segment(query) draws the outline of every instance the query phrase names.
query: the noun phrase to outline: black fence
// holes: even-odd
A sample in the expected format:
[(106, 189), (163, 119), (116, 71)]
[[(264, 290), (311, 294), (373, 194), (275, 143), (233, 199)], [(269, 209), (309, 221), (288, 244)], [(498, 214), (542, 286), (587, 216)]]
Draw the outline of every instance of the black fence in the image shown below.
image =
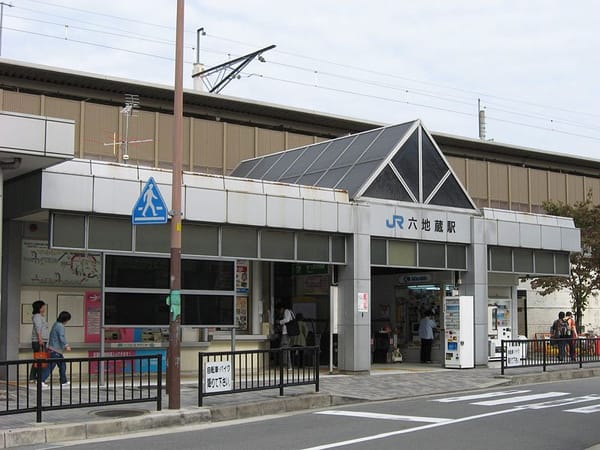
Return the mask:
[[(162, 409), (162, 354), (152, 355), (113, 357), (76, 358), (0, 361), (0, 415), (36, 412), (36, 422), (42, 422), (42, 411), (145, 402), (156, 402), (157, 411)], [(42, 371), (48, 364), (61, 363), (65, 364), (68, 383), (61, 384), (59, 377), (59, 368), (55, 366), (52, 376), (47, 379), (46, 383), (42, 383)], [(36, 377), (34, 381), (30, 381), (31, 373)]]
[(562, 365), (576, 365), (580, 368), (587, 363), (600, 362), (600, 338), (557, 339), (520, 340), (501, 340), (501, 374), (503, 375), (506, 369), (525, 367), (542, 367), (545, 372), (547, 366)]
[(230, 352), (199, 352), (199, 373), (198, 406), (202, 406), (204, 397), (210, 396), (271, 389), (279, 389), (279, 395), (284, 396), (284, 387), (315, 384), (315, 392), (319, 392), (319, 346), (300, 347), (280, 348), (264, 350), (253, 350)]

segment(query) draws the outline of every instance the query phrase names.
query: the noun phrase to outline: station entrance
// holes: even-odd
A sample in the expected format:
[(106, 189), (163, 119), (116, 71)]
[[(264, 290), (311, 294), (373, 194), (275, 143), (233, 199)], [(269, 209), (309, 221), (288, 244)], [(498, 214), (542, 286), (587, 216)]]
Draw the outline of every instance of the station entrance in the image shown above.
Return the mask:
[(461, 279), (456, 271), (405, 271), (407, 269), (372, 267), (371, 274), (372, 309), (371, 315), (372, 349), (372, 363), (418, 362), (420, 349), (419, 326), (420, 320), (430, 311), (437, 325), (432, 348), (432, 357), (435, 362), (442, 362), (441, 339), (443, 335), (443, 317), (442, 310), (444, 298), (452, 295), (458, 289), (457, 282)]
[[(329, 361), (330, 305), (330, 288), (332, 277), (333, 266), (325, 264), (312, 264), (273, 262), (273, 297), (274, 305), (280, 302), (293, 310), (295, 314), (303, 319), (307, 326), (306, 345), (310, 346), (315, 345), (320, 346), (321, 364), (325, 364)], [(277, 312), (274, 308), (274, 316), (275, 332), (271, 334), (271, 346), (278, 346)]]

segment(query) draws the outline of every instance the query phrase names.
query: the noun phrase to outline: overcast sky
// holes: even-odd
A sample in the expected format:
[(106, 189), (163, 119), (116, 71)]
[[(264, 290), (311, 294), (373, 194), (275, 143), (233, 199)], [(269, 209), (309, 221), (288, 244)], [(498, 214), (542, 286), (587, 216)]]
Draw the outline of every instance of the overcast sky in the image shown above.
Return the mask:
[[(184, 87), (192, 88), (191, 67), (196, 58), (196, 30), (203, 26), (207, 34), (200, 37), (200, 62), (210, 67), (273, 44), (278, 47), (264, 54), (265, 62), (253, 61), (244, 71), (241, 78), (230, 83), (220, 94), (388, 124), (420, 119), (429, 130), (473, 138), (478, 138), (478, 98), (487, 115), (486, 139), (553, 152), (600, 159), (600, 120), (599, 101), (600, 33), (598, 29), (600, 2), (589, 0), (573, 2), (553, 0), (398, 0), (394, 1), (268, 0), (187, 0), (185, 7)], [(14, 6), (4, 8), (1, 54), (4, 58), (172, 86), (174, 75), (176, 0), (3, 0)]]

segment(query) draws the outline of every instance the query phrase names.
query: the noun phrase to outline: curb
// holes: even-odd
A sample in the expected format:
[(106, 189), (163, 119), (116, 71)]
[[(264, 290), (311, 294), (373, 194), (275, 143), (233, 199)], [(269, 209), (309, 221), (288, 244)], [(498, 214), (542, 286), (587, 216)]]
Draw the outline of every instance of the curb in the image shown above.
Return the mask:
[(233, 405), (216, 406), (187, 409), (160, 411), (154, 411), (142, 416), (123, 419), (111, 419), (97, 420), (87, 423), (53, 425), (41, 422), (39, 426), (10, 429), (0, 432), (0, 448), (10, 448), (27, 445), (47, 444), (77, 440), (82, 440), (143, 431), (153, 429), (225, 421), (305, 410), (324, 408), (341, 404), (356, 403), (356, 399), (338, 397), (326, 394), (314, 393), (316, 394), (302, 394), (292, 397)]

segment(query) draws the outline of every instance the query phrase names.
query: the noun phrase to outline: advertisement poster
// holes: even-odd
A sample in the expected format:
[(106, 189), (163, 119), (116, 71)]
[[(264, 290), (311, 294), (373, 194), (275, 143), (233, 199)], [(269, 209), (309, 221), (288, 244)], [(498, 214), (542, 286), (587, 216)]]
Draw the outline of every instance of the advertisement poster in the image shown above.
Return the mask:
[(46, 241), (23, 239), (22, 245), (21, 283), (26, 285), (66, 286), (100, 288), (102, 256), (98, 253), (74, 252), (50, 249)]
[(84, 334), (85, 338), (84, 339), (86, 343), (96, 343), (100, 342), (101, 316), (102, 312), (101, 303), (101, 291), (85, 291), (85, 317), (84, 324), (85, 330)]
[(236, 267), (236, 294), (248, 294), (249, 290), (249, 261), (245, 260), (238, 260)]
[(238, 330), (243, 331), (247, 331), (248, 325), (248, 297), (242, 296), (237, 296), (236, 301), (236, 326)]
[(368, 312), (369, 310), (369, 306), (368, 293), (360, 293), (359, 291), (358, 296), (357, 311), (360, 312)]
[[(158, 359), (145, 360), (129, 359), (115, 361), (105, 361), (104, 371), (111, 373), (143, 373), (157, 373), (158, 367)], [(119, 357), (146, 356), (162, 354), (162, 372), (166, 371), (167, 357), (167, 349), (145, 349), (143, 350), (113, 350), (105, 352), (105, 357)], [(90, 364), (90, 374), (97, 374), (99, 363), (93, 360)], [(87, 355), (91, 358), (100, 357), (100, 351), (89, 351)]]
[[(117, 361), (105, 361), (104, 372), (108, 371), (112, 373), (133, 373), (135, 368), (136, 360), (119, 360)], [(120, 351), (106, 351), (104, 355), (106, 357), (122, 357), (133, 356), (137, 353), (133, 350), (124, 350)], [(98, 374), (99, 361), (91, 361), (89, 369), (90, 374)], [(89, 351), (88, 354), (89, 358), (97, 358), (101, 356), (99, 351)]]

